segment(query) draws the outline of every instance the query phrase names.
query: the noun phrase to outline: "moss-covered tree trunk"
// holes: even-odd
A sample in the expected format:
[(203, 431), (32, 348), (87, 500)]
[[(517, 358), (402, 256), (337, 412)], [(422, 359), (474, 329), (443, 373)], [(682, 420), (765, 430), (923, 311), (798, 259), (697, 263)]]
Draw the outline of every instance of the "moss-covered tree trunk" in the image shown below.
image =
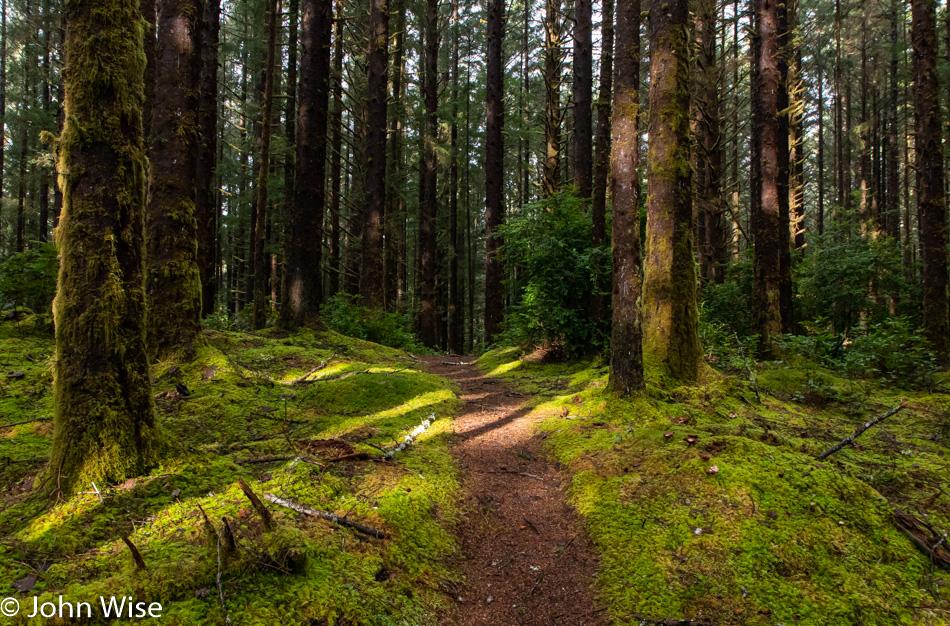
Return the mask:
[(187, 356), (193, 354), (201, 328), (201, 283), (198, 265), (198, 232), (195, 210), (198, 134), (199, 58), (198, 54), (200, 10), (196, 0), (161, 0), (158, 4), (154, 99), (152, 107), (148, 210), (146, 215), (147, 247), (148, 344), (151, 355), (165, 355), (180, 351)]
[(691, 381), (697, 376), (701, 353), (698, 337), (698, 317), (696, 299), (696, 284), (693, 252), (689, 113), (690, 109), (689, 40), (687, 0), (651, 0), (649, 26), (651, 58), (649, 145), (647, 167), (648, 182), (646, 247), (642, 304), (643, 318), (644, 352), (674, 378)]
[(616, 33), (617, 38), (616, 73), (612, 127), (612, 151), (613, 209), (612, 232), (613, 274), (611, 357), (609, 387), (624, 396), (644, 387), (642, 352), (642, 334), (638, 301), (641, 293), (641, 259), (639, 207), (639, 146), (638, 115), (639, 111), (640, 15), (640, 0), (618, 2)]
[(58, 143), (58, 168), (65, 203), (56, 235), (61, 261), (57, 294), (54, 304), (56, 339), (54, 434), (49, 470), (50, 486), (65, 492), (89, 488), (90, 480), (104, 485), (143, 473), (156, 458), (156, 428), (145, 343), (144, 243), (146, 161), (142, 122), (145, 59), (142, 34), (144, 26), (137, 0), (71, 0), (67, 4), (65, 91), (66, 122)]
[(326, 190), (326, 165), (330, 72), (330, 43), (332, 20), (332, 4), (330, 0), (304, 0), (302, 4), (302, 44), (300, 94), (297, 116), (299, 125), (296, 164), (296, 188), (292, 210), (288, 214), (283, 300), (281, 310), (282, 322), (290, 327), (314, 322), (317, 318), (322, 297), (322, 278), (321, 267)]
[(196, 189), (196, 215), (198, 230), (198, 259), (202, 293), (202, 315), (210, 315), (214, 310), (217, 290), (216, 271), (218, 252), (219, 205), (215, 182), (218, 148), (218, 54), (220, 23), (220, 0), (201, 0), (202, 15), (200, 20), (198, 53), (199, 57), (198, 138)]
[(941, 110), (937, 69), (936, 4), (934, 0), (912, 0), (912, 36), (914, 79), (915, 145), (915, 161), (917, 178), (918, 210), (923, 286), (923, 324), (925, 332), (941, 362), (950, 363), (950, 318), (948, 314), (947, 208), (944, 186)]

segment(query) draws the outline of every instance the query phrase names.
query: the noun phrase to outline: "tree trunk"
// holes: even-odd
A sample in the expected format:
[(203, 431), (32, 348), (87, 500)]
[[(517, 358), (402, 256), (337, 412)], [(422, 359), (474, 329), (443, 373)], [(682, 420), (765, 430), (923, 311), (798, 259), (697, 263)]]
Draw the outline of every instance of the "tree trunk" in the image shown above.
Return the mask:
[[(4, 192), (6, 136), (6, 112), (7, 52), (7, 0), (0, 0), (0, 207), (2, 207)], [(4, 245), (3, 236), (2, 211), (0, 211), (0, 254), (2, 254)]]
[(701, 353), (698, 337), (698, 318), (692, 236), (692, 209), (689, 116), (690, 106), (690, 76), (688, 15), (687, 0), (651, 0), (649, 18), (650, 67), (648, 179), (649, 191), (647, 202), (647, 234), (642, 301), (644, 344), (644, 353), (655, 360), (671, 377), (682, 380), (693, 380), (697, 377)]
[(334, 34), (333, 71), (333, 101), (330, 125), (331, 132), (330, 149), (330, 173), (331, 195), (329, 211), (331, 236), (330, 241), (330, 254), (328, 276), (328, 293), (331, 297), (340, 291), (340, 266), (341, 256), (340, 252), (341, 236), (340, 230), (341, 222), (341, 181), (342, 177), (341, 164), (343, 119), (342, 93), (343, 65), (343, 7), (342, 0), (337, 1), (337, 15)]
[(504, 120), (503, 65), (503, 36), (504, 0), (487, 0), (487, 60), (486, 159), (485, 171), (486, 189), (485, 233), (486, 262), (485, 279), (485, 341), (489, 344), (495, 340), (501, 329), (504, 306), (503, 273), (502, 262), (494, 255), (502, 242), (497, 230), (504, 220), (504, 145), (503, 128)]
[[(611, 166), (611, 102), (613, 83), (614, 0), (603, 0), (601, 35), (601, 46), (600, 91), (597, 104), (598, 118), (594, 146), (593, 182), (591, 211), (592, 227), (591, 247), (595, 249), (603, 247), (606, 243), (606, 221), (605, 217), (608, 177)], [(593, 323), (598, 324), (606, 317), (605, 285), (595, 282), (591, 299), (590, 312)]]
[(367, 125), (364, 155), (364, 208), (363, 212), (361, 262), (359, 288), (363, 304), (371, 309), (383, 309), (385, 305), (384, 296), (384, 246), (382, 224), (386, 201), (386, 147), (387, 93), (389, 18), (388, 0), (371, 0), (368, 45), (366, 107)]
[[(50, 0), (43, 0), (42, 6), (43, 18), (43, 35), (42, 106), (45, 119), (49, 119), (51, 108), (51, 32), (52, 22)], [(39, 217), (38, 240), (42, 242), (47, 242), (49, 238), (49, 173), (47, 165), (43, 164), (40, 167), (39, 201)]]
[(592, 177), (592, 73), (592, 0), (575, 0), (574, 48), (573, 117), (574, 136), (573, 141), (573, 179), (576, 192), (581, 199), (591, 197)]
[(612, 236), (613, 278), (611, 342), (611, 357), (609, 379), (609, 389), (621, 395), (627, 395), (644, 387), (642, 352), (642, 331), (640, 321), (639, 300), (641, 292), (639, 141), (638, 117), (639, 111), (640, 17), (641, 8), (639, 0), (618, 1), (616, 30), (617, 40), (616, 71), (612, 127), (612, 149), (611, 162), (613, 207)]
[(220, 23), (220, 0), (201, 0), (202, 13), (198, 34), (199, 77), (198, 114), (198, 142), (196, 156), (197, 164), (195, 212), (198, 229), (198, 263), (202, 288), (202, 315), (209, 315), (214, 312), (217, 291), (216, 274), (216, 264), (218, 241), (217, 233), (219, 217), (215, 172), (218, 149), (218, 50)]
[(322, 277), (321, 266), (323, 242), (323, 228), (326, 194), (326, 164), (330, 71), (330, 42), (332, 23), (332, 0), (303, 0), (302, 6), (299, 102), (297, 112), (299, 131), (296, 148), (296, 185), (293, 208), (288, 216), (285, 264), (285, 285), (281, 310), (282, 323), (289, 327), (316, 323), (322, 298)]
[(947, 216), (944, 184), (941, 109), (937, 69), (936, 0), (912, 0), (912, 36), (914, 83), (915, 135), (915, 161), (920, 245), (923, 285), (923, 305), (922, 316), (924, 331), (940, 361), (944, 364), (950, 363), (950, 313), (948, 309)]
[(280, 10), (280, 0), (268, 0), (265, 31), (267, 36), (264, 71), (264, 87), (261, 100), (260, 131), (260, 153), (255, 163), (259, 163), (255, 193), (256, 214), (253, 219), (254, 227), (253, 239), (254, 243), (253, 310), (252, 326), (256, 330), (262, 329), (266, 324), (266, 303), (268, 287), (269, 268), (266, 263), (268, 190), (270, 171), (270, 155), (276, 62), (277, 15)]
[(196, 0), (160, 0), (158, 4), (155, 80), (155, 95), (153, 104), (149, 178), (149, 201), (146, 216), (148, 323), (149, 328), (148, 341), (151, 355), (161, 357), (179, 352), (190, 358), (194, 353), (201, 330), (201, 286), (197, 254), (198, 235), (195, 211), (198, 135), (199, 58), (198, 54), (200, 10)]
[(824, 196), (825, 184), (824, 145), (824, 99), (823, 90), (824, 80), (821, 65), (817, 65), (817, 83), (818, 92), (817, 103), (817, 158), (817, 212), (816, 219), (818, 236), (823, 235), (824, 230), (825, 200)]
[(560, 138), (561, 126), (560, 89), (562, 56), (561, 47), (561, 37), (560, 0), (546, 0), (546, 15), (544, 23), (544, 64), (542, 76), (545, 87), (545, 144), (546, 148), (543, 171), (543, 189), (544, 197), (550, 197), (560, 190), (559, 168), (560, 164)]
[(450, 210), (449, 247), (449, 273), (448, 296), (449, 350), (457, 354), (463, 354), (464, 350), (463, 329), (464, 331), (462, 296), (460, 289), (459, 266), (458, 198), (459, 192), (458, 138), (459, 58), (459, 0), (453, 0), (452, 11), (453, 44), (452, 53), (452, 100), (450, 142)]
[(439, 40), (438, 17), (439, 5), (438, 0), (426, 0), (426, 25), (424, 58), (423, 89), (425, 112), (421, 132), (423, 165), (422, 176), (422, 202), (419, 212), (420, 218), (418, 240), (420, 279), (420, 310), (419, 317), (420, 339), (427, 347), (434, 348), (439, 344), (436, 281), (438, 268), (436, 223), (438, 203), (437, 190), (438, 94), (438, 65)]
[(406, 109), (404, 98), (406, 7), (406, 0), (396, 0), (393, 10), (396, 17), (394, 28), (394, 47), (392, 69), (392, 98), (393, 106), (389, 107), (390, 123), (389, 156), (390, 162), (387, 169), (388, 185), (386, 216), (386, 301), (388, 310), (396, 310), (398, 304), (402, 302), (405, 287), (404, 283), (406, 220), (406, 208), (402, 185), (404, 173), (403, 161), (404, 121)]
[(156, 460), (156, 428), (145, 340), (144, 231), (146, 161), (142, 125), (143, 80), (145, 65), (139, 0), (73, 0), (67, 4), (66, 66), (67, 120), (58, 143), (58, 168), (64, 183), (65, 203), (57, 238), (61, 260), (58, 289), (53, 311), (56, 327), (54, 430), (49, 469), (50, 483), (65, 494), (84, 488), (93, 481), (113, 484), (144, 473)]
[(783, 222), (783, 191), (787, 210), (787, 187), (782, 184), (783, 171), (787, 178), (787, 125), (782, 125), (783, 99), (781, 92), (786, 88), (783, 79), (781, 40), (782, 31), (785, 27), (784, 5), (779, 5), (776, 0), (754, 0), (753, 6), (756, 16), (756, 27), (753, 39), (755, 65), (752, 70), (752, 133), (756, 151), (752, 154), (753, 176), (758, 180), (757, 193), (752, 197), (751, 212), (752, 236), (755, 248), (752, 297), (755, 329), (759, 337), (759, 352), (764, 358), (774, 357), (778, 354), (774, 342), (783, 332), (782, 286), (783, 266), (783, 248), (788, 249), (788, 221)]

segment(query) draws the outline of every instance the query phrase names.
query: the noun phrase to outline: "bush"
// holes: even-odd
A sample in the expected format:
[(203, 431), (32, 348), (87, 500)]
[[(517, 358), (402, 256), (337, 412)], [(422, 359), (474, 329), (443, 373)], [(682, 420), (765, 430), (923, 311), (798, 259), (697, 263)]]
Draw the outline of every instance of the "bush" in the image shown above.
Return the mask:
[(937, 361), (922, 333), (906, 318), (895, 317), (870, 325), (865, 331), (849, 334), (835, 334), (828, 320), (820, 319), (810, 326), (812, 331), (805, 335), (784, 337), (782, 341), (784, 348), (790, 356), (798, 356), (808, 359), (828, 368), (839, 370), (851, 378), (879, 378), (886, 382), (898, 381), (925, 384), (930, 380), (938, 365)]
[(55, 295), (59, 264), (56, 246), (51, 243), (42, 243), (23, 252), (13, 254), (0, 262), (0, 302), (4, 306), (25, 307), (38, 312), (49, 313), (52, 302)]
[[(751, 251), (746, 251), (740, 258), (732, 262), (726, 269), (724, 281), (720, 284), (707, 283), (702, 289), (700, 306), (702, 319), (710, 324), (722, 327), (723, 332), (730, 336), (737, 334), (741, 337), (749, 337), (753, 331), (753, 309), (751, 299), (753, 276), (753, 260)], [(704, 340), (703, 345), (707, 345)]]
[(359, 297), (346, 294), (337, 294), (321, 307), (321, 319), (330, 329), (345, 335), (391, 347), (417, 353), (429, 352), (423, 345), (419, 343), (411, 330), (411, 318), (407, 315), (372, 310), (359, 304)]
[(518, 268), (509, 285), (516, 293), (516, 303), (508, 309), (501, 342), (525, 346), (547, 344), (561, 350), (568, 356), (575, 356), (591, 348), (604, 348), (607, 337), (605, 331), (592, 321), (589, 310), (589, 297), (596, 276), (600, 285), (610, 285), (609, 248), (591, 249), (591, 217), (583, 201), (567, 193), (561, 193), (550, 198), (524, 206), (524, 215), (512, 219), (500, 229), (504, 241), (498, 254), (508, 268)]

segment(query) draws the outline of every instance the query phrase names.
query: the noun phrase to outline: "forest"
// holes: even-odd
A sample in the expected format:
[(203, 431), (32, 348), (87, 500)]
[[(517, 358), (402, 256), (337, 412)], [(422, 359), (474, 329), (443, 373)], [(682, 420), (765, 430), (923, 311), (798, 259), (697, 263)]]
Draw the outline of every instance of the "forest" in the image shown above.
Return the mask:
[(925, 0), (0, 0), (0, 624), (106, 624), (133, 618), (174, 625), (789, 625), (950, 625), (950, 4)]

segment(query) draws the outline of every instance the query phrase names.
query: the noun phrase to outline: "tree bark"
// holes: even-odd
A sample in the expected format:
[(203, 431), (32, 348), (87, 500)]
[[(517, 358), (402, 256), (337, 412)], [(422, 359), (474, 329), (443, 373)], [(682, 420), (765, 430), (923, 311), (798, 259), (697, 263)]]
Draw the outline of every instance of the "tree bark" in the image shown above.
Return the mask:
[(436, 223), (438, 205), (437, 186), (438, 98), (438, 58), (440, 39), (438, 23), (439, 0), (427, 0), (425, 18), (426, 25), (424, 59), (425, 64), (423, 90), (425, 111), (421, 136), (423, 153), (422, 188), (422, 204), (419, 211), (420, 220), (418, 238), (420, 281), (420, 310), (419, 317), (420, 339), (427, 347), (434, 348), (439, 345), (438, 329), (439, 325), (436, 286), (436, 280), (438, 269)]
[(576, 192), (581, 199), (591, 197), (592, 176), (592, 94), (592, 0), (575, 0), (574, 53), (573, 113), (574, 119), (573, 156), (573, 179)]
[(289, 327), (316, 324), (322, 299), (322, 276), (323, 228), (326, 194), (326, 164), (331, 52), (332, 0), (302, 0), (300, 81), (297, 117), (299, 132), (297, 139), (295, 175), (296, 181), (293, 208), (288, 216), (285, 273), (281, 312), (282, 323)]
[(485, 341), (490, 344), (497, 336), (501, 329), (504, 308), (503, 271), (502, 262), (494, 255), (502, 242), (497, 230), (504, 220), (504, 149), (503, 126), (504, 122), (503, 47), (504, 0), (487, 0), (487, 59), (486, 161), (485, 170), (486, 189), (485, 234), (486, 263), (485, 278)]
[(542, 183), (544, 197), (549, 197), (560, 191), (560, 143), (561, 121), (560, 98), (561, 67), (562, 63), (561, 38), (560, 0), (545, 0), (546, 14), (544, 25), (544, 64), (542, 77), (545, 87), (545, 152)]
[(389, 156), (390, 162), (387, 169), (388, 187), (386, 218), (386, 301), (388, 310), (395, 310), (402, 301), (405, 290), (406, 214), (405, 196), (403, 192), (404, 162), (403, 150), (404, 136), (404, 119), (406, 114), (405, 97), (405, 82), (406, 0), (396, 0), (392, 9), (397, 19), (393, 29), (394, 47), (392, 69), (392, 100), (393, 106), (389, 107), (390, 123)]
[[(613, 76), (614, 0), (603, 0), (601, 35), (601, 44), (600, 91), (597, 104), (598, 117), (594, 145), (594, 155), (591, 210), (592, 228), (591, 246), (595, 249), (603, 247), (606, 243), (606, 222), (605, 218), (608, 178), (611, 167), (611, 128)], [(605, 285), (595, 282), (591, 299), (590, 310), (592, 321), (598, 325), (606, 316)]]
[(343, 7), (342, 0), (338, 0), (334, 39), (333, 66), (333, 100), (330, 124), (331, 133), (330, 158), (330, 174), (331, 194), (329, 210), (330, 226), (330, 255), (328, 273), (328, 293), (331, 297), (340, 291), (341, 231), (341, 181), (342, 177), (341, 164), (343, 120), (342, 88), (343, 70)]
[(453, 44), (452, 51), (452, 100), (450, 142), (450, 215), (449, 242), (449, 273), (448, 296), (449, 350), (457, 354), (464, 354), (464, 343), (463, 332), (464, 328), (462, 296), (460, 288), (459, 271), (459, 246), (458, 211), (459, 197), (458, 130), (459, 66), (459, 0), (453, 0), (452, 11)]
[[(0, 0), (0, 205), (2, 207), (4, 192), (6, 137), (6, 95), (7, 69), (7, 0)], [(0, 211), (0, 253), (2, 253), (4, 245), (3, 236), (2, 211)]]
[(256, 161), (258, 168), (255, 196), (256, 214), (253, 219), (254, 233), (253, 315), (252, 324), (255, 330), (263, 329), (266, 324), (266, 305), (269, 269), (266, 262), (268, 189), (270, 172), (270, 156), (276, 62), (277, 15), (280, 10), (280, 0), (268, 0), (265, 30), (267, 34), (264, 71), (264, 87), (261, 99), (260, 132), (260, 152)]
[(158, 4), (155, 79), (149, 176), (149, 200), (146, 221), (147, 265), (146, 290), (148, 301), (149, 350), (152, 356), (163, 357), (180, 351), (188, 358), (194, 354), (201, 329), (201, 280), (198, 263), (198, 234), (196, 218), (196, 154), (198, 150), (199, 36), (200, 8), (196, 0), (160, 0)]
[(198, 142), (196, 154), (196, 191), (195, 212), (198, 229), (198, 263), (202, 288), (202, 315), (209, 315), (214, 312), (217, 289), (216, 276), (216, 264), (218, 241), (219, 206), (215, 181), (215, 172), (218, 149), (218, 50), (220, 23), (220, 0), (200, 0), (202, 13), (198, 32), (199, 86), (197, 117), (198, 125)]
[(642, 352), (642, 332), (640, 320), (639, 301), (641, 289), (639, 134), (638, 124), (639, 108), (640, 20), (640, 0), (622, 1), (618, 3), (616, 31), (617, 38), (616, 77), (613, 108), (611, 162), (613, 207), (612, 233), (613, 280), (611, 342), (611, 357), (609, 379), (609, 389), (621, 395), (627, 395), (644, 387)]
[(364, 173), (365, 177), (361, 251), (361, 262), (359, 288), (363, 304), (371, 309), (383, 309), (385, 305), (384, 290), (384, 263), (383, 218), (386, 201), (386, 147), (387, 93), (389, 18), (388, 0), (371, 0), (369, 30), (369, 46), (367, 64), (367, 84), (366, 103), (367, 125), (364, 155)]
[(693, 380), (697, 377), (701, 353), (698, 337), (698, 319), (692, 235), (692, 208), (689, 115), (690, 107), (690, 76), (688, 15), (687, 0), (651, 0), (649, 19), (650, 65), (648, 178), (649, 192), (647, 203), (647, 234), (642, 301), (644, 344), (644, 354), (653, 359), (671, 377), (681, 380)]
[(145, 342), (144, 231), (146, 160), (142, 121), (145, 60), (142, 35), (142, 20), (138, 0), (74, 0), (67, 4), (66, 71), (64, 78), (67, 101), (66, 123), (57, 143), (58, 167), (64, 186), (64, 209), (56, 236), (61, 259), (58, 288), (53, 310), (56, 327), (54, 430), (49, 469), (50, 484), (67, 494), (92, 482), (115, 483), (144, 473), (156, 460), (156, 426)]
[(935, 0), (911, 0), (915, 127), (915, 159), (920, 247), (920, 257), (922, 262), (923, 300), (922, 318), (924, 331), (940, 361), (944, 364), (950, 363), (950, 313), (948, 309), (947, 216), (944, 184), (941, 109), (937, 68), (936, 5)]

